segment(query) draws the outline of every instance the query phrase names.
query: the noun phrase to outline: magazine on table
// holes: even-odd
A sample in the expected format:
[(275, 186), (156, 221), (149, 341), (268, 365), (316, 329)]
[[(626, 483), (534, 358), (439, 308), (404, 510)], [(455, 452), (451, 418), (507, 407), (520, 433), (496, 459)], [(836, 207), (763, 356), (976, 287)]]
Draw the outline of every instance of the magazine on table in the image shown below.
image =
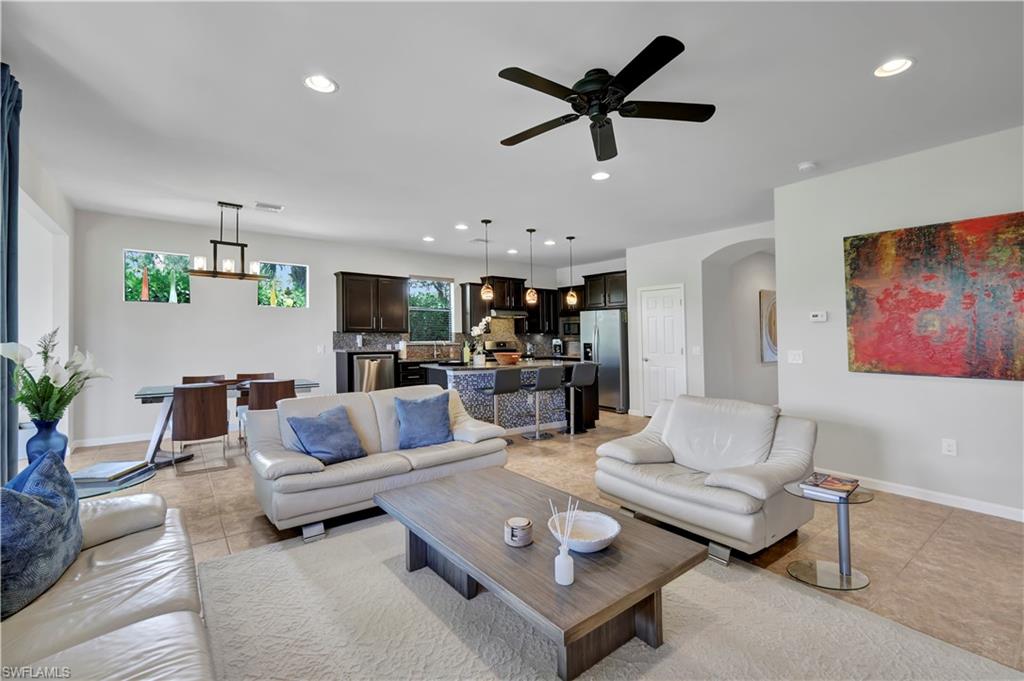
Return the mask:
[(836, 498), (847, 498), (859, 485), (859, 480), (815, 472), (799, 485), (802, 489), (818, 495), (824, 495)]

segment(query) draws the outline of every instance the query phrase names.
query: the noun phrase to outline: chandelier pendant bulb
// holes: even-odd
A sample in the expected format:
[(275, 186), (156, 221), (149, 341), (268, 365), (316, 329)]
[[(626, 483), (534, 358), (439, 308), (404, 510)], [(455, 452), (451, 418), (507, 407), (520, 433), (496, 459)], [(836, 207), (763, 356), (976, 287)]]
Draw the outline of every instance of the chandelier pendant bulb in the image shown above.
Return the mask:
[(481, 289), (481, 299), (485, 301), (491, 301), (494, 297), (494, 292), (490, 282), (489, 273), (489, 224), (493, 221), (489, 219), (483, 219), (480, 221), (484, 224), (485, 232), (485, 282)]
[(566, 238), (569, 243), (570, 276), (570, 289), (566, 296), (566, 302), (569, 307), (575, 307), (578, 302), (578, 297), (574, 289), (573, 284), (574, 279), (573, 272), (573, 242), (576, 237), (574, 236), (567, 236)]
[(535, 305), (538, 301), (538, 294), (534, 287), (533, 256), (533, 236), (536, 231), (536, 228), (528, 228), (527, 231), (529, 235), (530, 269), (530, 286), (525, 295), (525, 300), (528, 305)]

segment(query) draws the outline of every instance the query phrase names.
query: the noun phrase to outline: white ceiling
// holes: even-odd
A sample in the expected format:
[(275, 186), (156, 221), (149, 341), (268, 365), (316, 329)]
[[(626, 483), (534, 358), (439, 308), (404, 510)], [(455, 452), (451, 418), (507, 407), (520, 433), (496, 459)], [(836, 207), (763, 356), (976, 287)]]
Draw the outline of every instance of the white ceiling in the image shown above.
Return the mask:
[[(1022, 3), (473, 3), (436, 4), (158, 3), (63, 4), (4, 2), (2, 50), (25, 89), (22, 135), (77, 207), (214, 225), (217, 200), (285, 203), (280, 216), (243, 210), (243, 228), (345, 240), (416, 250), (480, 255), (478, 219), (491, 216), (498, 259), (513, 246), (526, 258), (526, 226), (536, 226), (538, 239), (557, 237), (558, 247), (537, 247), (540, 262), (563, 266), (568, 255), (562, 236), (575, 233), (577, 263), (620, 256), (626, 247), (772, 218), (772, 188), (800, 180), (795, 164), (810, 159), (827, 172), (1022, 124)], [(500, 147), (499, 139), (569, 111), (560, 101), (497, 78), (499, 69), (514, 64), (569, 86), (589, 68), (601, 65), (614, 73), (660, 32), (678, 37), (688, 49), (634, 93), (637, 99), (706, 102), (719, 108), (708, 124), (614, 118), (620, 156), (601, 165), (613, 178), (598, 184), (588, 178), (597, 168), (585, 122), (575, 123), (512, 148)], [(904, 53), (919, 61), (909, 73), (885, 80), (871, 76), (876, 64)], [(341, 91), (325, 97), (302, 87), (302, 78), (317, 71), (337, 79)], [(461, 220), (474, 226), (468, 233), (452, 229)]]

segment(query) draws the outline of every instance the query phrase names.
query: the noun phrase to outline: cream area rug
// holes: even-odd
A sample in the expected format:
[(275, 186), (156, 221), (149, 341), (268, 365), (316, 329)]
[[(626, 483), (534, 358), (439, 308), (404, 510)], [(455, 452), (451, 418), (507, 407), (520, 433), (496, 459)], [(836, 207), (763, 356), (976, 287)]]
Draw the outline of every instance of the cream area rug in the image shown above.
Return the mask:
[[(304, 545), (299, 538), (200, 564), (199, 574), (206, 619), (219, 677), (228, 679), (556, 679), (555, 646), (489, 592), (467, 602), (428, 568), (409, 574), (404, 567), (404, 527), (384, 515), (333, 529), (326, 539)], [(663, 588), (664, 645), (654, 650), (635, 638), (583, 674), (582, 679), (993, 679), (1024, 678), (1020, 673), (784, 578), (737, 561), (726, 568), (708, 561)]]

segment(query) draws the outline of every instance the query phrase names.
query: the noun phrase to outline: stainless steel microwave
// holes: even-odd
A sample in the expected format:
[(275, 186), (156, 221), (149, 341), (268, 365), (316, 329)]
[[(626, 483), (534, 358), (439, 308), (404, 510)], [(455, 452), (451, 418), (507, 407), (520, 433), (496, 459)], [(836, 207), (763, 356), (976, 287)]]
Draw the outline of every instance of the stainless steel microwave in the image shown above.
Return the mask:
[(579, 336), (580, 332), (580, 325), (579, 321), (564, 321), (562, 324), (562, 335), (569, 336)]

